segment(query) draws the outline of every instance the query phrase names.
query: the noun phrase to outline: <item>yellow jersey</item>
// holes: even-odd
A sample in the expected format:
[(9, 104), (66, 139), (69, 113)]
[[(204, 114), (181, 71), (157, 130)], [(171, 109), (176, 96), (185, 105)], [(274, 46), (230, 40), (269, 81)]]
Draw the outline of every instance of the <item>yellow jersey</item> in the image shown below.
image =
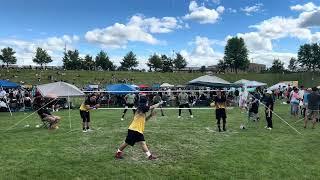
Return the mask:
[(91, 109), (87, 109), (86, 105), (89, 105), (91, 107), (95, 106), (97, 103), (96, 101), (90, 101), (90, 98), (87, 98), (81, 105), (79, 109), (82, 111), (84, 111), (89, 112), (90, 110)]
[(128, 129), (131, 130), (136, 131), (142, 134), (143, 134), (145, 126), (146, 119), (146, 115), (147, 114), (143, 113), (142, 114), (136, 113), (132, 122), (131, 123), (131, 124)]

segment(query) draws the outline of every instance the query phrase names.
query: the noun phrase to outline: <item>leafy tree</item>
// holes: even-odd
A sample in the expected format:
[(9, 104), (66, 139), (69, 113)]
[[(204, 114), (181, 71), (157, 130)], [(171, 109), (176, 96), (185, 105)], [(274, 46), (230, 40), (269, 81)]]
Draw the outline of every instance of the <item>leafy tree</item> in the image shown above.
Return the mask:
[(169, 59), (166, 55), (161, 55), (161, 59), (163, 64), (162, 67), (162, 72), (173, 72), (173, 61), (170, 57)]
[(245, 70), (247, 69), (250, 63), (250, 62), (248, 59), (248, 51), (245, 44), (244, 40), (242, 38), (234, 37), (230, 39), (229, 39), (225, 48), (224, 56), (224, 60), (226, 64), (230, 69), (234, 69), (236, 73), (238, 73), (238, 69)]
[(75, 51), (69, 50), (68, 51), (68, 52), (64, 54), (63, 60), (64, 68), (68, 70), (72, 70), (81, 69), (81, 65), (82, 65), (78, 50), (73, 50)]
[(114, 71), (116, 68), (114, 64), (110, 60), (106, 52), (102, 51), (100, 51), (97, 55), (95, 59), (96, 61), (96, 66), (100, 67), (104, 70)]
[(1, 60), (7, 65), (8, 68), (9, 64), (16, 64), (17, 60), (15, 56), (14, 55), (16, 52), (10, 47), (6, 47), (8, 48), (5, 48), (1, 50), (0, 59)]
[(305, 44), (301, 46), (300, 47), (298, 53), (298, 61), (300, 64), (302, 68), (306, 68), (311, 69), (312, 65), (312, 49), (310, 44)]
[(296, 72), (298, 67), (298, 60), (295, 58), (291, 58), (289, 62), (288, 69), (292, 72)]
[(200, 72), (204, 73), (206, 70), (206, 66), (201, 66), (200, 71)]
[(33, 62), (35, 62), (35, 63), (40, 65), (42, 69), (43, 65), (43, 64), (47, 64), (51, 62), (52, 62), (52, 60), (50, 56), (47, 52), (47, 51), (39, 47), (38, 47), (36, 51), (36, 54), (34, 59), (33, 57)]
[(153, 55), (149, 57), (147, 65), (150, 69), (151, 72), (151, 69), (154, 69), (154, 71), (157, 71), (162, 69), (163, 63), (163, 62), (160, 56), (156, 54), (153, 54)]
[(185, 59), (180, 53), (176, 53), (176, 57), (173, 61), (174, 68), (180, 70), (186, 67), (187, 65), (187, 63)]
[(270, 72), (277, 73), (284, 72), (285, 68), (284, 67), (284, 63), (279, 59), (274, 59), (273, 63), (269, 70)]
[(95, 60), (94, 62), (93, 57), (88, 54), (87, 54), (82, 61), (82, 69), (87, 70), (94, 70), (95, 68)]
[(220, 59), (217, 65), (218, 72), (225, 72), (225, 71), (227, 68), (227, 66), (223, 59)]
[(131, 70), (133, 70), (135, 66), (136, 67), (137, 67), (139, 63), (138, 62), (135, 54), (131, 51), (130, 52), (126, 54), (122, 60), (122, 62), (120, 62), (121, 65), (119, 69), (122, 70), (126, 71)]
[(312, 65), (312, 70), (315, 71), (317, 67), (320, 67), (320, 45), (319, 45), (316, 43), (315, 43), (311, 45), (312, 55), (311, 59)]

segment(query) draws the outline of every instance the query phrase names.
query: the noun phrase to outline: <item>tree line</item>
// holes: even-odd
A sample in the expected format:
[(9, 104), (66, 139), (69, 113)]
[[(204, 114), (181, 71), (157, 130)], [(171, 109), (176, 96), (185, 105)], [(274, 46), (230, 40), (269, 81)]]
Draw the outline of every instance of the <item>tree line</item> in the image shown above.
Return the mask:
[[(94, 57), (88, 54), (81, 58), (78, 50), (69, 50), (64, 53), (62, 60), (64, 69), (71, 70), (100, 70), (113, 71), (117, 70), (122, 71), (131, 71), (138, 67), (139, 61), (136, 55), (131, 51), (126, 54), (120, 61), (120, 65), (118, 68), (111, 60), (105, 51), (101, 51)], [(279, 59), (274, 59), (271, 67), (266, 71), (275, 73), (288, 71), (292, 72), (303, 71), (315, 71), (320, 68), (320, 45), (316, 43), (311, 44), (305, 44), (300, 46), (298, 53), (298, 58), (291, 58), (287, 70), (284, 66), (284, 63)], [(218, 72), (224, 72), (228, 69), (238, 73), (239, 69), (244, 71), (248, 69), (250, 62), (248, 56), (249, 52), (242, 37), (232, 37), (227, 42), (225, 47), (223, 59), (220, 59), (217, 65)], [(187, 66), (187, 61), (180, 53), (176, 53), (174, 57), (169, 57), (165, 54), (157, 55), (159, 54), (154, 54), (149, 57), (146, 64), (149, 68), (149, 71), (166, 72), (172, 72), (175, 70), (181, 70)], [(42, 48), (38, 47), (32, 62), (42, 66), (52, 62), (51, 56)], [(8, 66), (10, 64), (16, 64), (17, 60), (15, 56), (15, 52), (10, 46), (1, 50), (0, 56), (0, 60)], [(203, 72), (206, 71), (206, 66), (202, 66), (199, 71)]]
[(292, 57), (289, 62), (287, 69), (284, 67), (284, 63), (279, 59), (275, 59), (273, 62), (272, 66), (270, 67), (268, 71), (273, 72), (283, 72), (287, 71), (291, 72), (306, 71), (310, 71), (314, 72), (320, 69), (320, 44), (315, 43), (311, 44), (306, 43), (308, 44), (301, 45), (298, 51), (298, 54), (297, 58)]
[[(81, 58), (78, 50), (69, 50), (64, 53), (62, 60), (64, 69), (69, 70), (96, 70), (117, 71), (115, 70), (124, 71), (133, 71), (139, 65), (139, 61), (136, 55), (131, 51), (126, 54), (122, 59), (118, 68), (111, 60), (105, 51), (101, 51), (94, 57), (88, 54)], [(160, 55), (154, 54), (150, 56), (148, 60), (147, 65), (150, 71), (171, 72), (175, 69), (181, 70), (187, 66), (187, 61), (180, 53), (176, 53), (175, 58), (171, 58), (165, 55)], [(38, 47), (33, 58), (33, 62), (41, 66), (42, 67), (47, 64), (51, 63), (53, 61), (51, 57), (45, 49)], [(15, 52), (10, 46), (1, 50), (0, 60), (7, 65), (7, 67), (11, 64), (16, 64), (17, 60), (15, 56)]]

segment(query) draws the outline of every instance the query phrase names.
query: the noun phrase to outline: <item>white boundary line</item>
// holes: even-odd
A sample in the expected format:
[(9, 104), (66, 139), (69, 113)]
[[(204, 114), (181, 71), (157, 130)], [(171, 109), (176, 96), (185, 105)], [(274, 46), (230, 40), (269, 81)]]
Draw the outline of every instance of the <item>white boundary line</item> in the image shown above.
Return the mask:
[[(176, 107), (170, 108), (158, 108), (160, 107), (156, 108), (156, 109), (171, 110), (177, 110), (182, 109), (180, 110), (186, 109), (186, 110), (190, 109), (201, 110), (215, 110), (215, 108), (214, 107), (210, 107), (196, 108), (180, 108)], [(136, 108), (99, 108), (96, 110), (117, 110), (132, 109), (138, 109)], [(232, 107), (227, 107), (227, 109), (235, 109)]]
[[(263, 106), (269, 110), (270, 110), (270, 112), (276, 116), (282, 121), (295, 131), (299, 134), (302, 135), (302, 133), (300, 132), (286, 121), (276, 113), (264, 104), (260, 102), (260, 101), (259, 99), (259, 104), (263, 105)], [(249, 96), (252, 96), (252, 98), (256, 99), (254, 96), (249, 93)]]
[(120, 93), (118, 92), (123, 93), (156, 93), (160, 92), (167, 93), (172, 93), (189, 92), (214, 92), (219, 91), (228, 92), (233, 90), (212, 90), (208, 89), (206, 90), (168, 90), (170, 91), (166, 90), (160, 90), (144, 91), (138, 91), (140, 90), (134, 91), (83, 91), (81, 92), (88, 93)]
[(5, 132), (6, 132), (18, 125), (20, 123), (28, 118), (37, 112), (41, 109), (45, 107), (52, 102), (58, 98), (55, 98), (49, 102), (37, 110), (27, 116), (13, 125), (14, 126), (9, 127)]

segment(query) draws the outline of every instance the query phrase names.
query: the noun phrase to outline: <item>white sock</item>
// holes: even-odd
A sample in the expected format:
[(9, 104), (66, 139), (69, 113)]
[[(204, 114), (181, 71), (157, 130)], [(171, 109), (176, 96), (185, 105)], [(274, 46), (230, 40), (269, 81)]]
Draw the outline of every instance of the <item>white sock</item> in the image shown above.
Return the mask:
[(117, 152), (117, 153), (122, 152), (122, 151), (118, 149)]
[(146, 154), (148, 158), (151, 154), (150, 151), (147, 151)]

